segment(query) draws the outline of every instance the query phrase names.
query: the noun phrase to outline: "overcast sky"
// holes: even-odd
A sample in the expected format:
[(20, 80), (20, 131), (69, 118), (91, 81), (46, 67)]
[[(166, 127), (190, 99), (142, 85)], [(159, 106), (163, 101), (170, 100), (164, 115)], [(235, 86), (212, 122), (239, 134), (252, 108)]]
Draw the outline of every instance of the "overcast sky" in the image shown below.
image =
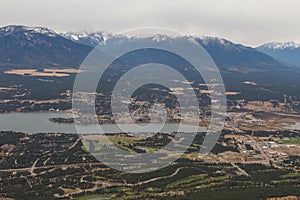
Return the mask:
[(117, 0), (18, 0), (1, 0), (0, 7), (0, 26), (4, 26), (10, 24), (20, 24), (34, 26), (45, 26), (59, 32), (67, 31), (102, 30), (110, 32), (121, 32), (125, 30), (143, 27), (160, 27), (177, 30), (185, 34), (214, 36), (226, 38), (232, 41), (253, 46), (272, 41), (292, 41), (300, 42), (300, 0)]

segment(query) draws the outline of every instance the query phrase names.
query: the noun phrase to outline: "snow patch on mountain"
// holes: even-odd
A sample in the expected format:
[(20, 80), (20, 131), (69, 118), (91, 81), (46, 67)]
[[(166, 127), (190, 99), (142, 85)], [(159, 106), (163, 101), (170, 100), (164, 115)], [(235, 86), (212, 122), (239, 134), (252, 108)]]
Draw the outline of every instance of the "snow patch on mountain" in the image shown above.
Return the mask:
[(227, 44), (233, 45), (233, 43), (229, 41), (222, 38), (213, 37), (205, 36), (200, 36), (202, 37), (198, 37), (202, 42), (205, 45), (213, 44), (217, 44), (223, 46), (229, 45)]
[(77, 42), (90, 46), (96, 46), (100, 44), (105, 44), (106, 40), (111, 37), (111, 34), (104, 32), (63, 32), (65, 33), (60, 33), (60, 35), (67, 39), (69, 39), (75, 42)]
[(153, 41), (160, 42), (168, 40), (171, 40), (171, 38), (166, 35), (158, 34), (157, 34), (153, 36), (152, 39)]

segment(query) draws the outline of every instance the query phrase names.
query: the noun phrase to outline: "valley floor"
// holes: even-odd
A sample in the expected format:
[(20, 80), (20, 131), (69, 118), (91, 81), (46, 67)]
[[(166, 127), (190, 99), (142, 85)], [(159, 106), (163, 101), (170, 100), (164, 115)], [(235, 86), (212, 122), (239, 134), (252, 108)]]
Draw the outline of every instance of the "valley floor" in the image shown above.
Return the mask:
[[(291, 196), (300, 196), (299, 188), (300, 180), (299, 172), (300, 164), (299, 151), (300, 153), (299, 133), (286, 131), (268, 132), (258, 131), (253, 133), (251, 132), (235, 133), (231, 131), (225, 131), (210, 155), (204, 157), (198, 156), (199, 144), (202, 140), (201, 133), (193, 144), (179, 160), (165, 168), (151, 173), (139, 174), (129, 174), (114, 170), (100, 163), (87, 151), (89, 147), (82, 144), (77, 135), (65, 134), (37, 134), (29, 135), (21, 133), (1, 132), (0, 137), (1, 148), (0, 173), (0, 198), (15, 199), (171, 199), (242, 199), (264, 199)], [(155, 137), (144, 139), (138, 139), (131, 136), (117, 134), (109, 137), (114, 144), (133, 152), (142, 149), (148, 151), (154, 150), (164, 144), (158, 143)], [(161, 141), (169, 142), (174, 135), (164, 134), (160, 136)], [(270, 137), (275, 138), (269, 142)]]

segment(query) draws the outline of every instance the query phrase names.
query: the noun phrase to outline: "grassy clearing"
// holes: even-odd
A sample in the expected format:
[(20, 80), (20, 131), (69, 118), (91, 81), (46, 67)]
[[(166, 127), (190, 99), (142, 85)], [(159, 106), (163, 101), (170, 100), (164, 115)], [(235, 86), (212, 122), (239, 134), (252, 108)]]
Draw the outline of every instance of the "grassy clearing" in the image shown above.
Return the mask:
[(180, 188), (184, 187), (191, 188), (195, 187), (199, 189), (200, 188), (205, 188), (223, 184), (227, 179), (228, 178), (224, 176), (218, 177), (214, 177), (212, 178), (207, 176), (207, 174), (201, 174), (199, 175), (191, 176), (175, 182), (168, 185), (167, 188)]
[(104, 199), (102, 200), (109, 199), (113, 199), (114, 197), (106, 195), (100, 195), (95, 194), (91, 195), (88, 195), (81, 197), (76, 198), (76, 200), (85, 200), (100, 199)]
[(299, 137), (289, 140), (284, 141), (286, 140), (283, 140), (281, 141), (282, 143), (287, 144), (300, 144), (300, 137)]
[(280, 178), (284, 179), (295, 178), (300, 178), (300, 174), (298, 173), (288, 173), (290, 174), (285, 174), (280, 176)]

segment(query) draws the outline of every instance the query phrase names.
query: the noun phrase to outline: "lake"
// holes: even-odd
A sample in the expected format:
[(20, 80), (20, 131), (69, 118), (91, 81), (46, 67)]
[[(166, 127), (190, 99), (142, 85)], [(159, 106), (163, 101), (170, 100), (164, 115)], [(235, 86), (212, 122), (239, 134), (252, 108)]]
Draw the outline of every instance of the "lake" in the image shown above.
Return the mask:
[[(16, 113), (0, 114), (0, 131), (11, 131), (29, 133), (76, 133), (76, 129), (74, 124), (56, 123), (50, 121), (49, 118), (54, 118), (58, 117), (65, 118), (70, 118), (74, 116), (70, 113), (58, 112), (34, 112), (32, 113)], [(105, 133), (119, 133), (121, 132), (117, 125), (111, 124), (104, 125), (100, 125)], [(167, 133), (177, 131), (179, 126), (178, 124), (165, 124), (160, 132), (163, 133)], [(86, 133), (98, 133), (97, 125), (82, 125), (78, 127), (86, 131)], [(188, 132), (194, 132), (195, 126), (188, 125), (184, 125), (183, 128)], [(154, 125), (153, 130), (160, 130), (161, 124)], [(139, 126), (143, 126), (147, 124), (139, 124)], [(203, 131), (205, 129), (199, 128)]]

